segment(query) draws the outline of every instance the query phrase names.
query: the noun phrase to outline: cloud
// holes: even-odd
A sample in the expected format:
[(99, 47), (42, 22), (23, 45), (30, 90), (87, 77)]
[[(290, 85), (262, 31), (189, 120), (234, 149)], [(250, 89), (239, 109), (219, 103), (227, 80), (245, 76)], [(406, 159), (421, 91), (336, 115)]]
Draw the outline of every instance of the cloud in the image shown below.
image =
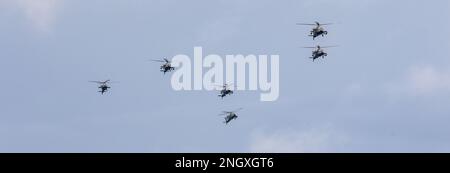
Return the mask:
[(20, 11), (24, 13), (24, 14), (27, 18), (37, 30), (42, 31), (48, 31), (56, 18), (56, 12), (63, 0), (12, 0), (14, 1), (9, 1), (9, 5), (13, 6), (18, 7)]
[(339, 148), (346, 144), (348, 141), (346, 136), (341, 133), (336, 132), (335, 130), (330, 127), (326, 127), (324, 128), (318, 128), (312, 129), (305, 131), (290, 131), (284, 130), (271, 133), (257, 132), (252, 136), (250, 147), (250, 152), (261, 153), (312, 153), (335, 152), (339, 152)]
[(413, 96), (432, 96), (437, 94), (450, 93), (450, 70), (443, 70), (431, 65), (423, 65), (421, 66), (414, 66), (409, 69), (404, 77), (398, 81), (387, 84), (387, 90), (390, 95), (399, 95), (405, 94)]
[(436, 67), (428, 66), (424, 66), (422, 67), (416, 67), (412, 68), (408, 77), (408, 81), (411, 88), (415, 93), (423, 94), (427, 94), (435, 92), (444, 91), (450, 91), (450, 71), (446, 70), (442, 70), (440, 71), (435, 68)]

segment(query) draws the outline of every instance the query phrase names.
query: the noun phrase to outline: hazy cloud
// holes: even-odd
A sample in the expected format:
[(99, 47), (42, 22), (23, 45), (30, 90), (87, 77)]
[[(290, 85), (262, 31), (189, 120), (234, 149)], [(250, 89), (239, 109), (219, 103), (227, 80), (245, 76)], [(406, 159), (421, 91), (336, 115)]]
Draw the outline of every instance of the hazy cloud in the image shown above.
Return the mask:
[(430, 65), (423, 65), (421, 66), (416, 66), (409, 68), (405, 76), (401, 79), (395, 82), (389, 83), (387, 89), (390, 95), (394, 95), (405, 94), (417, 96), (424, 96), (437, 94), (441, 94), (444, 92), (450, 92), (450, 70), (440, 69), (434, 66)]
[(419, 93), (425, 94), (430, 93), (437, 91), (450, 91), (450, 71), (448, 70), (438, 70), (434, 67), (430, 66), (424, 66), (422, 67), (414, 67), (412, 68), (408, 77), (408, 81), (411, 88), (414, 92)]
[(343, 134), (336, 131), (332, 128), (328, 126), (328, 127), (315, 128), (304, 131), (283, 130), (269, 133), (265, 132), (255, 132), (252, 137), (250, 148), (250, 152), (263, 153), (269, 153), (273, 152), (280, 153), (289, 153), (293, 152), (298, 153), (310, 153), (333, 152), (339, 152), (339, 147), (340, 147), (347, 142), (347, 138)]
[(8, 4), (13, 6), (17, 6), (23, 13), (26, 17), (32, 24), (35, 28), (41, 31), (48, 31), (56, 18), (56, 11), (60, 5), (61, 3), (62, 5), (63, 0), (15, 0), (10, 2), (6, 4)]

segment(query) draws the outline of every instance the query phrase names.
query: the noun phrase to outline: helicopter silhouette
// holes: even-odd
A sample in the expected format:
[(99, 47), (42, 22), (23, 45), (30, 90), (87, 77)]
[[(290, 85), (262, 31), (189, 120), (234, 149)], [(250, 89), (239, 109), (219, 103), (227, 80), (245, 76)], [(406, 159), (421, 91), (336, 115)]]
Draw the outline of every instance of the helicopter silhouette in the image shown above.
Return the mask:
[(230, 123), (233, 120), (237, 119), (238, 117), (236, 113), (237, 112), (241, 111), (244, 108), (239, 108), (239, 109), (232, 111), (223, 111), (222, 114), (218, 114), (221, 116), (226, 116), (224, 117), (225, 121), (223, 123), (227, 124), (226, 125)]
[(102, 96), (105, 92), (107, 92), (110, 87), (111, 89), (111, 87), (107, 85), (107, 84), (111, 82), (110, 80), (105, 80), (107, 81), (88, 81), (90, 82), (99, 84), (99, 87), (97, 88), (101, 89), (101, 90), (97, 92), (101, 92)]
[(328, 31), (327, 31), (321, 26), (330, 25), (333, 23), (320, 24), (319, 22), (315, 22), (315, 24), (299, 23), (297, 23), (297, 25), (301, 25), (316, 26), (310, 31), (310, 35), (309, 36), (313, 37), (313, 39), (314, 41), (316, 37), (321, 36), (323, 37), (328, 34)]
[(230, 84), (217, 85), (215, 86), (221, 87), (222, 87), (222, 88), (219, 95), (218, 96), (222, 98), (222, 99), (228, 95), (232, 95), (234, 92), (228, 88), (233, 85), (232, 83)]
[(160, 62), (165, 63), (160, 66), (160, 71), (164, 73), (164, 74), (171, 71), (175, 70), (175, 68), (171, 66), (171, 61), (166, 58), (163, 58), (163, 60), (150, 60), (156, 62)]
[(318, 45), (319, 46), (313, 47), (302, 47), (305, 48), (311, 48), (316, 49), (312, 51), (312, 56), (309, 58), (313, 59), (313, 63), (315, 60), (316, 59), (322, 57), (324, 59), (327, 55), (328, 57), (328, 53), (325, 52), (323, 48), (327, 48), (336, 47), (338, 46), (326, 46), (322, 47)]

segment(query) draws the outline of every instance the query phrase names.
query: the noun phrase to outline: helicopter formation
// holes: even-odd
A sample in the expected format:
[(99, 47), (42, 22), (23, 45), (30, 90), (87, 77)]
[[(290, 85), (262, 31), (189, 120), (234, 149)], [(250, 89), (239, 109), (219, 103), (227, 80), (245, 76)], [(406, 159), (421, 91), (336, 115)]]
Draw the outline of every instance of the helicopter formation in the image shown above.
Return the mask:
[[(313, 38), (313, 40), (320, 36), (325, 37), (329, 32), (321, 26), (331, 25), (331, 23), (320, 24), (318, 21), (313, 24), (303, 23), (297, 23), (297, 25), (303, 25), (314, 26), (310, 32), (309, 36)], [(314, 61), (319, 58), (325, 59), (324, 58), (329, 55), (323, 50), (326, 48), (338, 47), (336, 46), (322, 46), (318, 45), (314, 47), (302, 47), (307, 48), (314, 49), (310, 58)], [(241, 111), (244, 108), (240, 108), (232, 111), (223, 111), (219, 115), (224, 117), (223, 123), (228, 124), (233, 120), (236, 120), (238, 117), (237, 112)], [(172, 66), (170, 59), (164, 58), (160, 60), (156, 59), (150, 61), (164, 63), (160, 67), (160, 71), (164, 74), (175, 70), (175, 67)], [(232, 83), (228, 84), (226, 83), (222, 85), (217, 85), (215, 86), (220, 87), (220, 91), (218, 97), (223, 98), (234, 94), (234, 92), (229, 88), (234, 85)], [(88, 81), (90, 82), (99, 84), (98, 88), (101, 90), (99, 91), (102, 95), (108, 91), (111, 87), (108, 84), (112, 82), (109, 79), (104, 81)]]
[[(219, 115), (221, 115), (225, 116), (224, 119), (225, 119), (224, 123), (227, 124), (234, 120), (238, 118), (237, 113), (239, 111), (243, 109), (241, 108), (238, 109), (234, 111), (223, 111), (223, 113)], [(170, 65), (171, 61), (166, 58), (162, 59), (164, 60), (151, 60), (157, 62), (161, 62), (165, 63), (161, 65), (160, 70), (161, 72), (166, 73), (174, 70), (176, 69)], [(226, 84), (226, 83), (222, 85), (215, 85), (222, 88), (220, 91), (219, 97), (223, 98), (234, 93), (229, 87), (234, 85), (232, 84)], [(98, 88), (102, 90), (98, 91), (103, 95), (106, 91), (107, 92), (109, 88), (112, 88), (107, 84), (112, 82), (109, 79), (105, 81), (88, 81), (90, 82), (99, 84)]]
[[(310, 26), (314, 26), (311, 30), (309, 36), (313, 38), (314, 41), (318, 36), (326, 37), (324, 36), (328, 35), (328, 31), (324, 29), (323, 25), (324, 26), (331, 25), (334, 23), (328, 23), (322, 24), (316, 21), (314, 24), (306, 23), (297, 23), (297, 25), (303, 25)], [(336, 47), (338, 46), (322, 46), (318, 45), (314, 47), (304, 47), (302, 48), (307, 48), (316, 49), (312, 51), (312, 56), (310, 57), (313, 61), (313, 63), (316, 59), (320, 58), (324, 59), (327, 55), (328, 57), (328, 53), (325, 52), (324, 48), (329, 48)]]

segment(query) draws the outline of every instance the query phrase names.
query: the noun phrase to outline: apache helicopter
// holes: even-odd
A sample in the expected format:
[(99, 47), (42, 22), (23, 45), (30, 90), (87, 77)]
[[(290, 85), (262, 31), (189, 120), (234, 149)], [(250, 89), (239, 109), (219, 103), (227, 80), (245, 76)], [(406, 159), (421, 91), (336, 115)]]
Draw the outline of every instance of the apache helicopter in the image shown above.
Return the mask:
[(229, 95), (232, 95), (233, 93), (233, 91), (228, 88), (232, 85), (234, 84), (225, 84), (223, 85), (217, 85), (215, 86), (221, 87), (222, 87), (222, 88), (219, 95), (217, 95), (223, 99), (225, 96)]
[(244, 108), (240, 108), (234, 111), (223, 111), (222, 114), (218, 114), (221, 116), (225, 116), (224, 119), (225, 119), (224, 123), (227, 124), (231, 121), (238, 118), (237, 114), (235, 113), (240, 111)]
[(110, 87), (106, 84), (110, 82), (110, 80), (105, 80), (107, 81), (88, 81), (91, 82), (96, 83), (100, 85), (98, 88), (102, 90), (98, 91), (99, 93), (100, 91), (102, 95), (106, 92), (107, 92), (108, 89), (112, 87)]
[(328, 54), (322, 49), (325, 48), (338, 47), (336, 46), (328, 46), (322, 47), (318, 45), (319, 46), (313, 47), (302, 47), (305, 48), (312, 48), (316, 50), (312, 51), (312, 57), (309, 58), (313, 59), (314, 62), (315, 60), (316, 59), (322, 57), (324, 59)]
[(323, 37), (328, 34), (328, 31), (327, 31), (321, 26), (330, 25), (333, 23), (320, 24), (319, 22), (315, 22), (315, 24), (298, 23), (297, 24), (297, 25), (301, 25), (316, 26), (310, 31), (310, 35), (309, 36), (313, 37), (313, 41), (316, 37), (321, 36)]
[(163, 58), (163, 60), (151, 60), (157, 62), (161, 62), (165, 64), (161, 65), (160, 70), (162, 72), (165, 74), (167, 72), (171, 72), (169, 71), (175, 70), (175, 68), (171, 66), (171, 61), (166, 58)]

